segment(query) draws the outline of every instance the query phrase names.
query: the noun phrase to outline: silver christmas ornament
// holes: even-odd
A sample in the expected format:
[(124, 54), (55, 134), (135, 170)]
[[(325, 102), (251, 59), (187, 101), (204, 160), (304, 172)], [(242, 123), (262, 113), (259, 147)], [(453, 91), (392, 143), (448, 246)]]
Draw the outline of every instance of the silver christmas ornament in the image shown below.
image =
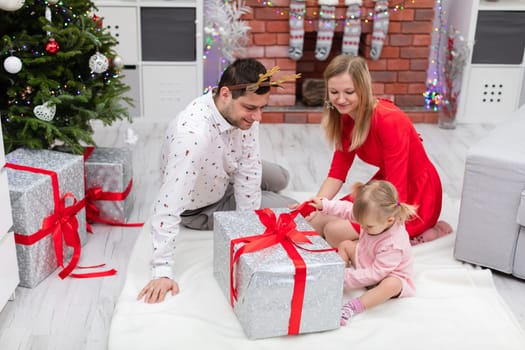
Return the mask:
[(115, 56), (112, 61), (114, 69), (121, 69), (124, 65), (124, 63), (121, 57), (119, 56)]
[(91, 56), (89, 60), (89, 66), (91, 70), (92, 71), (96, 73), (101, 73), (105, 72), (108, 68), (109, 66), (109, 62), (106, 56), (98, 52), (97, 53)]

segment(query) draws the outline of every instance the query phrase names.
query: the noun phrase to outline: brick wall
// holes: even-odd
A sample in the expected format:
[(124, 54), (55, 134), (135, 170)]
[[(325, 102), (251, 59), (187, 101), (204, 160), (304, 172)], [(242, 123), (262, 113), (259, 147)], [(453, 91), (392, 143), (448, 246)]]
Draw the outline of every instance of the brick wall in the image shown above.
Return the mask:
[[(390, 19), (388, 33), (379, 59), (375, 62), (369, 58), (373, 20), (368, 14), (373, 13), (374, 1), (364, 0), (362, 8), (362, 30), (359, 50), (359, 54), (367, 59), (373, 80), (373, 89), (375, 94), (393, 99), (396, 104), (406, 111), (414, 122), (426, 122), (435, 123), (437, 119), (436, 113), (426, 110), (422, 93), (426, 90), (426, 83), (433, 26), (435, 0), (390, 0)], [(341, 53), (341, 44), (346, 8), (343, 0), (339, 0), (339, 4), (336, 8), (336, 18), (337, 24), (330, 56), (326, 61), (315, 60), (314, 52), (319, 14), (318, 0), (306, 0), (304, 55), (298, 62), (288, 58), (289, 33), (289, 0), (273, 0), (271, 6), (263, 4), (262, 0), (247, 0), (245, 4), (251, 7), (252, 12), (242, 17), (251, 28), (250, 38), (246, 53), (247, 57), (259, 58), (268, 68), (278, 65), (281, 69), (281, 75), (300, 73), (306, 78), (322, 78), (322, 72), (332, 57)], [(264, 122), (316, 123), (320, 121), (320, 108), (294, 108), (300, 100), (301, 79), (296, 83), (285, 83), (285, 89), (275, 89), (270, 99), (270, 106), (264, 117)], [(392, 10), (396, 5), (403, 5), (404, 9)]]

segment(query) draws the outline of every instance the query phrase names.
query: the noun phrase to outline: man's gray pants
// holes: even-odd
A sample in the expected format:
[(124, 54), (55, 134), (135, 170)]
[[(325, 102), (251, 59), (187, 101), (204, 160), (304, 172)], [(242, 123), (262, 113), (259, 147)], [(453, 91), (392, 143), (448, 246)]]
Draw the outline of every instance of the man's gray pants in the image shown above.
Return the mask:
[[(298, 203), (293, 199), (278, 193), (288, 185), (289, 179), (289, 175), (288, 171), (279, 165), (266, 161), (262, 161), (262, 180), (261, 185), (262, 193), (261, 208), (284, 208), (291, 204)], [(187, 210), (181, 214), (182, 225), (192, 229), (203, 230), (213, 230), (213, 213), (217, 211), (232, 211), (236, 209), (236, 205), (233, 186), (230, 183), (222, 199), (215, 203), (205, 207), (192, 210)]]

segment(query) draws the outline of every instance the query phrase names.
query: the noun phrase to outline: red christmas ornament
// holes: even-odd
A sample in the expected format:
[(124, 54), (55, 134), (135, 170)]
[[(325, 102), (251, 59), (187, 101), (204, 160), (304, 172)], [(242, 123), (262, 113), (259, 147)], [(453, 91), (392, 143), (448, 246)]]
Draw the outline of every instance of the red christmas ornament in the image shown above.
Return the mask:
[(59, 42), (56, 42), (54, 38), (50, 38), (48, 42), (46, 43), (45, 50), (50, 54), (55, 54), (59, 51), (60, 47), (58, 43)]
[(103, 26), (103, 22), (102, 19), (95, 14), (93, 16), (93, 21), (96, 23), (97, 27), (101, 28)]

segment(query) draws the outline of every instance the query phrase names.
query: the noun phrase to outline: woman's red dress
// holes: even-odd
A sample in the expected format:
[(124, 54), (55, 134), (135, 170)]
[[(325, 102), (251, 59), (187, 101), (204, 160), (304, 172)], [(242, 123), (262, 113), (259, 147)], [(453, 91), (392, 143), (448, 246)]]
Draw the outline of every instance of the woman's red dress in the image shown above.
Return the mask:
[(442, 186), (438, 172), (430, 160), (424, 148), (422, 140), (407, 115), (390, 101), (381, 98), (374, 111), (371, 123), (369, 135), (363, 145), (351, 152), (346, 151), (350, 144), (354, 121), (347, 115), (343, 115), (342, 122), (342, 140), (343, 150), (335, 150), (328, 176), (344, 182), (356, 155), (365, 162), (379, 168), (373, 179), (389, 180), (397, 189), (400, 201), (418, 206), (418, 217), (406, 222), (406, 228), (411, 238), (419, 235), (436, 224), (442, 209)]

